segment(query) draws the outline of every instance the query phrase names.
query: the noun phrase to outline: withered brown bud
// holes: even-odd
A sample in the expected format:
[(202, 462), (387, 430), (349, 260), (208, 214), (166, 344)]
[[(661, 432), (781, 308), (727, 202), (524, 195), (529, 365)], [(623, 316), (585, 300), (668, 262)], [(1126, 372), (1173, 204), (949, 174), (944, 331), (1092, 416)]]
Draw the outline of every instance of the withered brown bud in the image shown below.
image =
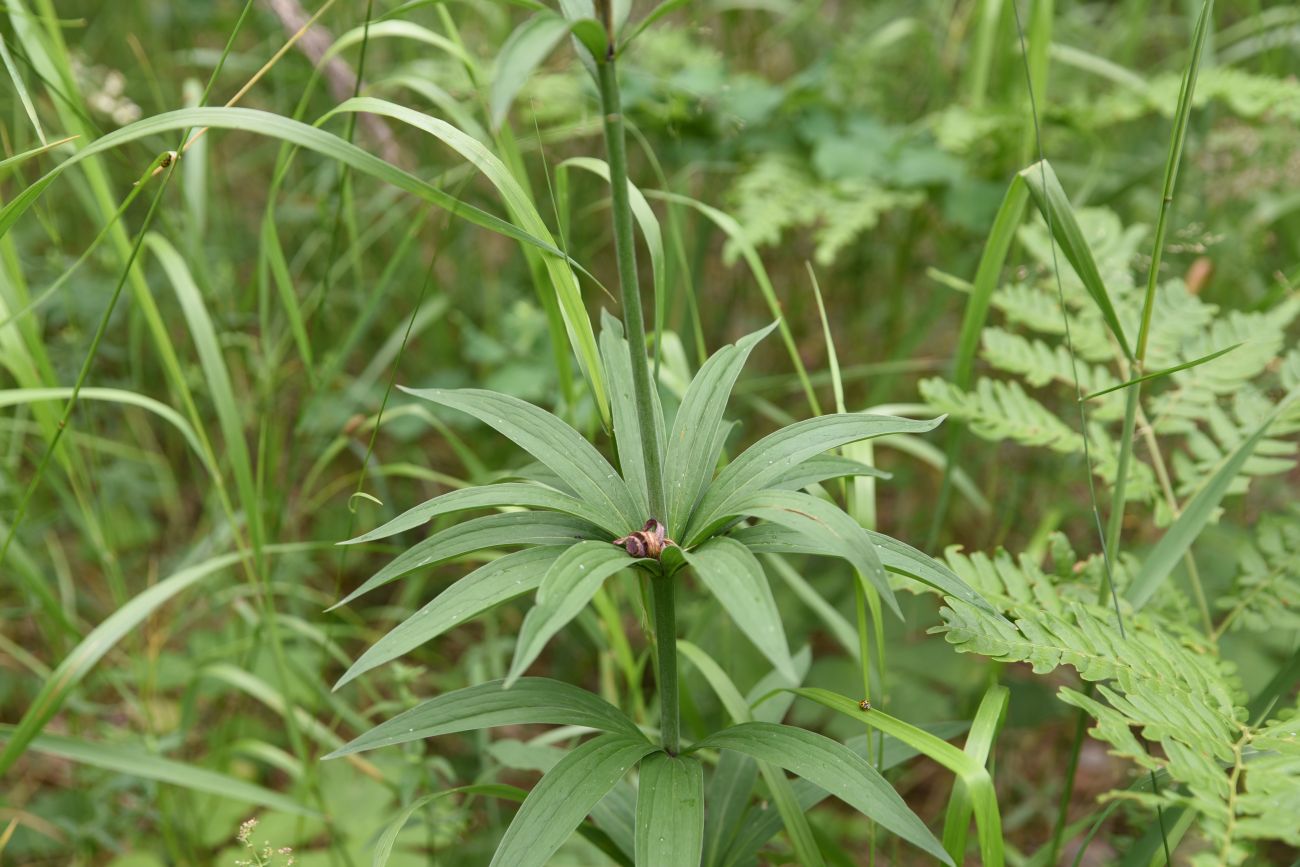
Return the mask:
[(624, 547), (631, 556), (638, 558), (644, 558), (659, 559), (665, 547), (677, 545), (674, 541), (666, 537), (666, 529), (663, 524), (656, 519), (650, 518), (645, 524), (641, 530), (614, 540), (613, 544)]

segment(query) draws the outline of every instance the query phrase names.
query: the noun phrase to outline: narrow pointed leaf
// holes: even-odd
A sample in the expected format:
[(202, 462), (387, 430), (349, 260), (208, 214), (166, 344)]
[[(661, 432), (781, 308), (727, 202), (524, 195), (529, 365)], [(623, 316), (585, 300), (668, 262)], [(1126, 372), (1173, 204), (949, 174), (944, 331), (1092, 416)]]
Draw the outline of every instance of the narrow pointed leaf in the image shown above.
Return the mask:
[(623, 549), (607, 542), (585, 541), (574, 545), (562, 553), (551, 565), (538, 588), (536, 605), (527, 613), (521, 628), (513, 660), (506, 681), (508, 687), (534, 662), (552, 636), (579, 614), (608, 577), (638, 562)]
[(696, 575), (715, 597), (745, 635), (781, 673), (792, 681), (797, 680), (780, 614), (765, 573), (757, 558), (745, 546), (730, 538), (718, 537), (684, 554)]
[(465, 575), (367, 649), (338, 681), (334, 688), (339, 688), (364, 673), (401, 656), (502, 603), (536, 590), (547, 570), (564, 549), (560, 547), (535, 547), (505, 555)]
[(485, 390), (402, 389), (409, 394), (469, 414), (495, 429), (547, 466), (569, 484), (579, 498), (592, 508), (609, 510), (612, 519), (621, 519), (625, 528), (620, 534), (639, 529), (646, 517), (638, 511), (629, 488), (601, 454), (574, 429), (552, 414), (517, 398)]
[(883, 479), (891, 478), (891, 474), (859, 461), (836, 455), (820, 455), (809, 459), (793, 467), (769, 486), (774, 489), (787, 490), (800, 490), (814, 484), (833, 479), (846, 477), (865, 476)]
[(326, 756), (330, 759), (354, 753), (442, 735), (506, 725), (544, 724), (583, 726), (644, 740), (634, 723), (619, 710), (594, 694), (560, 681), (529, 677), (520, 679), (508, 689), (498, 680), (450, 692), (424, 702), (379, 725)]
[(1050, 226), (1054, 237), (1082, 282), (1085, 289), (1097, 305), (1108, 327), (1118, 342), (1126, 357), (1132, 359), (1133, 355), (1089, 246), (1076, 220), (1073, 209), (1052, 166), (1045, 159), (1022, 170), (1019, 175), (1024, 181), (1034, 202)]
[(749, 722), (715, 733), (697, 744), (696, 748), (730, 749), (781, 767), (826, 790), (886, 828), (946, 864), (953, 863), (938, 841), (901, 798), (866, 760), (843, 745), (821, 735), (798, 728), (765, 722)]
[(688, 755), (671, 757), (661, 751), (645, 757), (640, 764), (636, 818), (635, 861), (638, 867), (689, 867), (700, 864), (703, 836), (703, 766), (697, 758)]
[(376, 842), (372, 860), (372, 867), (386, 867), (397, 839), (406, 824), (415, 813), (434, 802), (450, 796), (459, 794), (480, 795), (518, 801), (524, 800), (528, 792), (513, 786), (489, 783), (464, 786), (445, 790), (418, 798), (405, 807), (387, 826)]
[(509, 826), (494, 855), (490, 867), (542, 867), (569, 837), (589, 812), (611, 790), (633, 765), (658, 748), (642, 738), (610, 733), (601, 735), (577, 747), (548, 772), (531, 792)]
[(666, 449), (665, 474), (668, 513), (664, 520), (671, 534), (683, 528), (700, 495), (712, 478), (721, 448), (718, 434), (733, 386), (754, 347), (775, 328), (775, 323), (721, 349), (706, 361), (688, 387), (676, 416)]
[(360, 596), (415, 570), (488, 548), (527, 546), (569, 546), (579, 541), (605, 537), (606, 533), (585, 521), (556, 513), (524, 511), (490, 515), (470, 520), (438, 532), (404, 552), (334, 606), (330, 610), (349, 603)]
[(1135, 609), (1139, 609), (1147, 603), (1167, 578), (1207, 525), (1236, 477), (1272, 424), (1292, 402), (1300, 398), (1300, 389), (1291, 391), (1234, 451), (1196, 493), (1144, 560), (1140, 569), (1125, 594)]
[(738, 513), (779, 524), (806, 536), (814, 542), (846, 560), (879, 592), (896, 615), (902, 616), (878, 552), (866, 530), (836, 505), (800, 492), (768, 490), (758, 492), (737, 501), (735, 509)]
[(722, 470), (705, 494), (691, 519), (685, 544), (692, 545), (701, 541), (725, 519), (735, 515), (734, 505), (749, 494), (771, 486), (796, 466), (813, 457), (852, 442), (897, 433), (921, 433), (934, 429), (943, 419), (921, 421), (860, 413), (821, 416), (792, 424), (765, 437), (746, 450)]
[(438, 496), (410, 509), (379, 527), (342, 544), (358, 544), (383, 539), (425, 524), (439, 516), (456, 512), (508, 506), (559, 512), (583, 519), (617, 536), (622, 534), (617, 523), (609, 520), (609, 513), (600, 511), (571, 496), (540, 485), (521, 483), (504, 483), (460, 489)]
[[(610, 397), (614, 434), (622, 477), (630, 488), (640, 513), (649, 516), (649, 496), (644, 453), (636, 404), (629, 346), (624, 336), (621, 324), (607, 312), (603, 312), (600, 345)], [(661, 448), (665, 438), (663, 415), (656, 390), (652, 388), (652, 396), (654, 419)]]
[(499, 128), (506, 117), (517, 94), (540, 64), (544, 61), (571, 30), (571, 25), (560, 16), (549, 12), (541, 12), (527, 19), (516, 28), (503, 43), (496, 59), (496, 66), (489, 97), (491, 123), (494, 128)]
[[(943, 563), (904, 543), (887, 535), (870, 530), (864, 530), (887, 571), (918, 581), (942, 593), (965, 601), (1000, 619), (1004, 619), (1000, 612)], [(728, 535), (757, 553), (790, 554), (806, 554), (826, 556), (839, 556), (836, 550), (829, 546), (788, 527), (770, 523), (762, 523), (735, 529)]]
[(1174, 373), (1193, 368), (1218, 358), (1244, 345), (1239, 342), (1187, 362), (1157, 370), (1101, 390), (1086, 395), (1082, 400), (1089, 400), (1148, 381), (1168, 376)]

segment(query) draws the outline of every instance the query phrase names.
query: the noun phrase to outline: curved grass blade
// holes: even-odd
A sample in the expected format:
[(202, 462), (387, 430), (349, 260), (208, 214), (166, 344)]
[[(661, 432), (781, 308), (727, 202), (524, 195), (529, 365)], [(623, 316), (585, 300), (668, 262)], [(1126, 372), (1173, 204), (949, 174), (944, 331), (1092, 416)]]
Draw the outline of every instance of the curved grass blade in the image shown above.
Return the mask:
[(516, 96), (531, 75), (569, 33), (573, 25), (557, 14), (549, 12), (539, 12), (523, 22), (510, 33), (498, 52), (488, 101), (490, 118), (493, 128), (499, 128), (503, 123)]
[(410, 509), (379, 527), (353, 539), (339, 544), (350, 545), (380, 540), (425, 524), (439, 516), (456, 512), (509, 506), (557, 512), (579, 518), (604, 529), (615, 536), (621, 535), (620, 524), (609, 520), (608, 513), (591, 507), (574, 497), (540, 485), (524, 483), (503, 483), (460, 489), (438, 496)]
[(638, 739), (650, 746), (634, 723), (618, 709), (594, 694), (567, 683), (545, 678), (523, 677), (507, 690), (502, 679), (446, 693), (424, 702), (371, 729), (325, 757), (331, 759), (359, 752), (442, 735), (506, 725), (546, 724), (587, 727), (618, 734), (625, 739)]
[(1164, 377), (1180, 371), (1199, 366), (1233, 351), (1244, 344), (1237, 343), (1184, 363), (1154, 371), (1107, 388), (1084, 396), (1082, 400), (1089, 400), (1151, 380)]
[(505, 555), (467, 574), (373, 644), (348, 669), (334, 686), (335, 691), (362, 674), (401, 656), (500, 604), (536, 590), (550, 566), (565, 548), (555, 547), (535, 547)]
[[(288, 796), (225, 774), (166, 758), (121, 744), (99, 744), (63, 736), (40, 735), (30, 741), (27, 748), (45, 755), (134, 777), (163, 783), (311, 818), (320, 818), (320, 814)], [(0, 738), (14, 739), (19, 727), (0, 725)]]
[(417, 569), (487, 548), (527, 546), (569, 546), (579, 541), (605, 537), (605, 532), (582, 520), (548, 512), (513, 512), (486, 516), (461, 523), (434, 534), (406, 551), (328, 610), (332, 610), (349, 603), (358, 597)]
[(630, 767), (659, 748), (639, 736), (635, 738), (607, 732), (577, 747), (548, 772), (530, 793), (508, 828), (492, 859), (490, 867), (542, 867), (567, 839), (591, 810), (623, 777)]
[(523, 801), (528, 792), (515, 786), (488, 783), (471, 785), (444, 790), (416, 799), (404, 808), (389, 824), (376, 842), (371, 867), (386, 867), (397, 839), (406, 824), (416, 812), (441, 799), (457, 794), (480, 795), (516, 801)]
[(527, 614), (521, 627), (513, 660), (505, 683), (509, 688), (536, 659), (550, 638), (580, 613), (608, 577), (639, 562), (621, 548), (607, 542), (587, 541), (577, 543), (559, 555), (547, 571), (537, 591), (536, 604)]
[[(144, 590), (110, 615), (84, 638), (55, 669), (12, 731), (0, 756), (0, 775), (7, 770), (63, 704), (71, 692), (85, 677), (104, 655), (151, 614), (178, 594), (226, 568), (239, 563), (246, 557), (241, 554), (227, 554), (207, 560), (179, 571)], [(285, 553), (312, 550), (318, 546), (302, 544), (298, 545), (268, 546), (265, 551), (271, 553)]]
[(1269, 428), (1294, 400), (1300, 399), (1300, 389), (1295, 389), (1286, 396), (1247, 438), (1243, 440), (1187, 504), (1181, 514), (1169, 527), (1154, 548), (1144, 559), (1138, 573), (1124, 594), (1136, 611), (1147, 603), (1172, 572), (1176, 565), (1189, 550), (1213, 515), (1239, 472)]
[(552, 414), (520, 399), (494, 392), (476, 389), (403, 389), (406, 393), (471, 415), (495, 429), (548, 467), (565, 481), (578, 497), (593, 508), (610, 510), (611, 518), (622, 519), (624, 528), (619, 535), (639, 529), (645, 518), (638, 511), (631, 491), (602, 455), (574, 429)]
[(703, 840), (703, 767), (698, 759), (689, 755), (674, 757), (657, 751), (643, 759), (639, 767), (639, 784), (636, 814), (635, 862), (640, 867), (687, 867), (700, 863)]
[(696, 744), (695, 749), (708, 748), (733, 750), (783, 768), (826, 790), (884, 827), (946, 864), (953, 865), (951, 858), (922, 822), (895, 791), (866, 760), (843, 745), (824, 736), (798, 728), (765, 722), (748, 722), (713, 734)]
[(683, 553), (699, 579), (715, 597), (743, 633), (783, 676), (794, 682), (798, 680), (779, 612), (764, 570), (754, 555), (742, 544), (730, 538), (718, 537), (691, 551)]

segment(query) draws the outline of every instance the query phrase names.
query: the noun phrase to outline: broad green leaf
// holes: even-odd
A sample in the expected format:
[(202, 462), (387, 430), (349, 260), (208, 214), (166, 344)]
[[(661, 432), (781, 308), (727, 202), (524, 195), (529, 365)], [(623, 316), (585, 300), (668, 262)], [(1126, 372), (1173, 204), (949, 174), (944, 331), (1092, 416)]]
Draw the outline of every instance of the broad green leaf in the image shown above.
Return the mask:
[(610, 733), (599, 736), (577, 747), (547, 773), (530, 793), (508, 828), (491, 861), (491, 867), (540, 867), (548, 861), (597, 803), (611, 790), (633, 765), (658, 748), (640, 737)]
[(489, 391), (476, 389), (402, 389), (409, 394), (471, 415), (500, 432), (560, 476), (589, 507), (610, 511), (609, 521), (621, 520), (625, 528), (618, 535), (640, 529), (646, 517), (637, 510), (631, 491), (601, 454), (574, 429), (550, 413), (517, 398)]
[[(731, 751), (722, 751), (712, 774), (708, 789), (707, 803), (709, 808), (706, 815), (702, 864), (708, 865), (718, 864), (724, 852), (728, 850), (739, 829), (758, 777), (757, 763), (747, 756)], [(771, 833), (775, 834), (781, 826), (778, 818)]]
[(666, 457), (664, 465), (668, 512), (664, 520), (670, 534), (683, 530), (698, 499), (712, 478), (721, 450), (719, 434), (728, 400), (735, 382), (755, 346), (775, 328), (773, 324), (721, 349), (706, 361), (689, 385), (677, 413), (666, 447)]
[(525, 511), (490, 515), (457, 524), (436, 533), (404, 552), (330, 609), (337, 608), (376, 588), (418, 569), (487, 548), (526, 546), (569, 546), (579, 541), (604, 537), (603, 531), (582, 520), (554, 513)]
[[(85, 677), (104, 655), (155, 611), (178, 594), (243, 559), (241, 554), (227, 554), (207, 560), (179, 571), (145, 589), (115, 611), (89, 633), (64, 659), (47, 679), (12, 731), (0, 756), (0, 774), (6, 772), (63, 704), (71, 692)], [(312, 550), (313, 545), (267, 546), (267, 552), (280, 553)]]
[[(614, 435), (622, 477), (629, 486), (640, 513), (649, 516), (649, 498), (643, 447), (637, 410), (629, 346), (624, 336), (621, 323), (606, 311), (602, 311), (602, 329), (600, 344), (610, 396)], [(661, 448), (665, 438), (662, 408), (659, 402), (657, 389), (652, 389), (652, 396), (654, 419)]]
[(609, 513), (591, 507), (576, 498), (544, 486), (524, 483), (505, 483), (461, 489), (438, 496), (408, 510), (380, 527), (340, 544), (358, 544), (383, 539), (424, 524), (441, 515), (464, 511), (510, 506), (558, 512), (582, 519), (606, 530), (615, 536), (622, 535), (617, 524), (609, 520)]
[(1160, 587), (1209, 522), (1239, 472), (1269, 428), (1292, 402), (1300, 398), (1300, 389), (1291, 391), (1256, 428), (1247, 438), (1243, 440), (1193, 497), (1144, 560), (1140, 570), (1124, 594), (1136, 610), (1142, 608)]
[(695, 749), (708, 748), (733, 750), (781, 767), (826, 790), (892, 832), (948, 865), (954, 864), (939, 842), (892, 788), (866, 760), (843, 745), (821, 735), (798, 728), (765, 722), (749, 722), (715, 733), (696, 744)]
[[(855, 699), (818, 688), (798, 688), (790, 691), (797, 695), (811, 699), (856, 721), (862, 722), (912, 747), (956, 774), (969, 791), (974, 805), (980, 837), (982, 856), (991, 867), (1002, 864), (1002, 828), (991, 777), (975, 750), (964, 752), (930, 732), (891, 716), (877, 708), (863, 712)], [(993, 691), (986, 714), (995, 709), (1000, 716), (1005, 694)], [(982, 724), (982, 738), (988, 734), (990, 723), (986, 718)]]
[(779, 524), (806, 536), (816, 544), (846, 560), (878, 591), (890, 607), (901, 619), (902, 615), (877, 550), (866, 530), (850, 516), (834, 504), (800, 492), (765, 490), (736, 500), (734, 508), (737, 513)]
[(671, 757), (663, 752), (656, 752), (643, 759), (639, 767), (639, 782), (636, 817), (635, 859), (638, 867), (689, 867), (700, 864), (703, 829), (703, 767), (698, 759), (689, 755)]
[(465, 575), (367, 649), (334, 685), (336, 690), (362, 674), (401, 656), (500, 604), (536, 590), (547, 570), (564, 549), (559, 547), (535, 547), (505, 555)]
[(820, 416), (792, 424), (765, 437), (746, 450), (722, 470), (706, 492), (692, 516), (687, 533), (683, 534), (688, 541), (678, 540), (689, 547), (702, 541), (724, 520), (735, 515), (734, 504), (751, 493), (770, 487), (796, 466), (813, 457), (852, 442), (897, 433), (919, 433), (934, 429), (942, 419), (920, 421), (859, 413)]
[(375, 727), (324, 758), (330, 759), (376, 748), (453, 733), (509, 725), (542, 724), (582, 726), (620, 734), (627, 738), (645, 740), (636, 725), (619, 710), (595, 695), (570, 684), (545, 678), (526, 677), (518, 679), (508, 690), (500, 679), (450, 692), (424, 702)]
[(792, 468), (769, 486), (774, 489), (787, 490), (800, 490), (814, 484), (837, 478), (860, 476), (867, 476), (884, 479), (890, 478), (891, 474), (856, 460), (836, 455), (819, 455), (804, 461)]
[[(965, 855), (967, 831), (974, 808), (973, 798), (981, 801), (978, 812), (981, 818), (980, 837), (983, 863), (995, 867), (1004, 863), (1003, 843), (1000, 835), (995, 839), (983, 825), (991, 811), (996, 812), (996, 796), (991, 785), (980, 785), (973, 791), (964, 779), (959, 779), (950, 797), (945, 818), (943, 840), (945, 847), (955, 859), (963, 859)], [(1007, 707), (1010, 692), (1006, 687), (995, 685), (986, 691), (971, 726), (964, 750), (980, 767), (986, 765)], [(982, 784), (986, 781), (981, 777), (978, 781)]]
[(376, 843), (372, 861), (372, 867), (386, 867), (396, 840), (406, 824), (415, 813), (437, 800), (457, 794), (480, 795), (518, 801), (524, 800), (528, 792), (513, 786), (498, 784), (476, 784), (441, 791), (415, 799), (408, 805), (388, 824)]
[(571, 24), (562, 17), (551, 12), (539, 12), (521, 23), (503, 43), (497, 56), (489, 100), (491, 125), (498, 129), (505, 119), (516, 96), (538, 66), (544, 61), (571, 30)]
[[(894, 538), (871, 530), (863, 530), (873, 544), (885, 570), (918, 581), (946, 595), (961, 599), (1002, 620), (1002, 615), (959, 576), (941, 562)], [(835, 549), (791, 528), (770, 523), (761, 523), (753, 526), (738, 528), (727, 534), (757, 553), (792, 554), (806, 554), (826, 556), (840, 556)]]
[[(40, 735), (29, 741), (27, 748), (45, 755), (114, 772), (176, 786), (307, 817), (320, 817), (318, 812), (285, 795), (225, 774), (166, 758), (132, 747), (119, 744), (99, 744), (62, 736)], [(0, 725), (0, 738), (5, 738), (12, 745), (18, 735), (18, 727)]]
[(1045, 159), (1022, 170), (1019, 175), (1024, 181), (1035, 203), (1050, 226), (1053, 234), (1089, 294), (1097, 305), (1109, 329), (1120, 345), (1126, 357), (1132, 359), (1133, 355), (1089, 246), (1075, 218), (1073, 209), (1052, 166)]
[[(771, 763), (759, 761), (754, 769), (763, 776), (780, 817), (780, 821), (787, 829), (798, 863), (807, 867), (819, 867), (825, 863), (815, 842), (811, 829), (788, 780)], [(734, 722), (738, 724), (753, 721), (749, 699), (742, 696), (732, 681), (707, 652), (685, 640), (679, 640), (677, 644), (679, 652), (696, 666), (709, 683)], [(762, 710), (765, 716), (779, 717), (789, 707), (789, 703), (774, 702)], [(778, 681), (774, 683), (765, 678), (760, 684), (764, 694), (788, 684)], [(806, 651), (801, 654), (800, 669), (806, 672), (809, 657)], [(753, 760), (745, 756), (744, 761), (754, 766)], [(774, 678), (783, 679), (779, 673), (773, 672)]]
[(743, 633), (781, 673), (792, 681), (797, 680), (779, 612), (764, 570), (754, 555), (743, 545), (733, 539), (718, 536), (684, 555), (699, 579), (717, 599)]
[(550, 638), (580, 613), (608, 577), (639, 562), (620, 547), (607, 542), (586, 541), (577, 543), (560, 554), (546, 572), (537, 591), (536, 604), (527, 614), (521, 627), (514, 657), (506, 681), (507, 688), (536, 660)]

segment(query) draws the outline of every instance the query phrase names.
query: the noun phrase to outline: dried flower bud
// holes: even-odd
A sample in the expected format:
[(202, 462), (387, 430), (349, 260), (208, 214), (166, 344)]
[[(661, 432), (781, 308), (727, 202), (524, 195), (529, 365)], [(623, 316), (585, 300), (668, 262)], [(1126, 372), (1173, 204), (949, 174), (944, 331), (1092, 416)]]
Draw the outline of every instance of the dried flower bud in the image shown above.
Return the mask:
[(613, 541), (614, 544), (625, 548), (630, 555), (637, 558), (659, 559), (665, 547), (677, 545), (674, 541), (666, 537), (666, 529), (663, 524), (656, 519), (652, 518), (645, 523), (642, 529)]

